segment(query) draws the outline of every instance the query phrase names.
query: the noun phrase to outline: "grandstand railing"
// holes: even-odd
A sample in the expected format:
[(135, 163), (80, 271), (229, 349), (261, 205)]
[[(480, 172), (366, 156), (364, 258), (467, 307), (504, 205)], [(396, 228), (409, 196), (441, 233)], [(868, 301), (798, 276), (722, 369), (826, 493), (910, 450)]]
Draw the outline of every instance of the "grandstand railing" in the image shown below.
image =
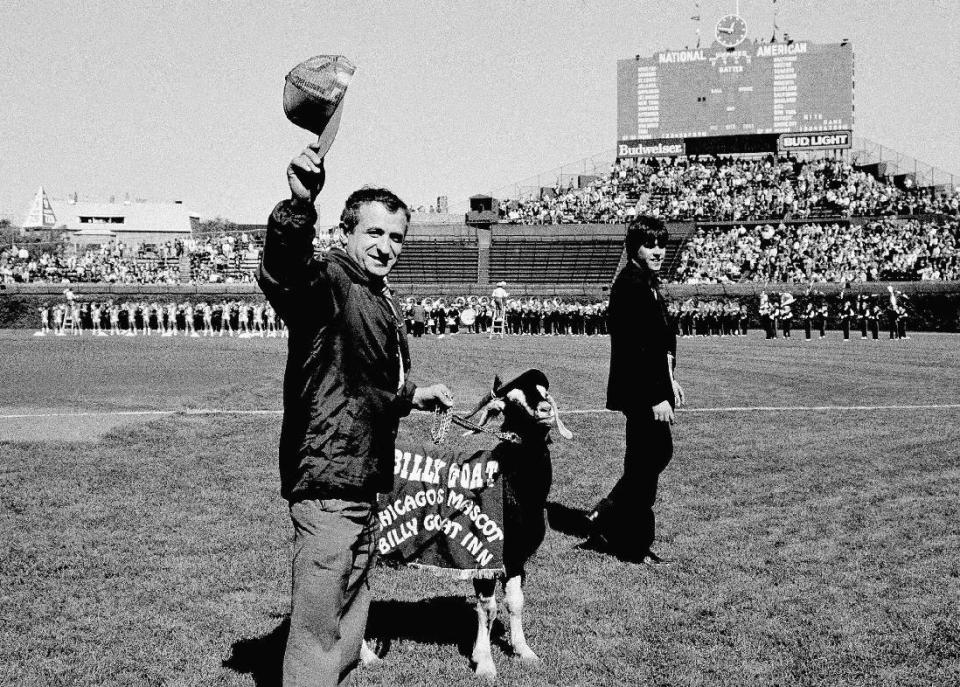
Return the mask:
[(958, 176), (898, 152), (864, 137), (854, 137), (854, 147), (847, 153), (850, 159), (856, 166), (881, 163), (886, 163), (888, 167), (886, 173), (891, 176), (903, 174), (913, 174), (917, 187), (941, 187), (946, 189), (953, 190), (957, 188)]
[(616, 148), (608, 150), (571, 162), (559, 166), (536, 175), (494, 189), (487, 194), (500, 200), (527, 200), (539, 197), (541, 187), (555, 187), (564, 189), (577, 188), (580, 176), (595, 176), (609, 174), (616, 156)]

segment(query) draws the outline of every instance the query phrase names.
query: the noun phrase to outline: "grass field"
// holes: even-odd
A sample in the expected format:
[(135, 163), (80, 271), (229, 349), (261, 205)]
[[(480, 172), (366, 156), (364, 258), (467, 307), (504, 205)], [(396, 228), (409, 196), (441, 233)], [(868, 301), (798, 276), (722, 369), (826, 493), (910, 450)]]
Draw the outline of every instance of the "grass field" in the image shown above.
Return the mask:
[[(661, 482), (658, 552), (678, 562), (662, 570), (632, 565), (580, 547), (569, 519), (593, 504), (617, 479), (623, 447), (623, 418), (600, 411), (566, 415), (575, 439), (555, 442), (551, 529), (527, 579), (526, 635), (544, 663), (532, 672), (494, 648), (502, 685), (958, 685), (960, 673), (960, 335), (919, 334), (906, 341), (852, 341), (844, 345), (833, 331), (826, 340), (682, 339), (679, 373), (690, 402), (674, 428), (675, 455)], [(283, 340), (35, 337), (7, 330), (0, 338), (0, 685), (278, 685), (288, 600), (290, 527), (275, 471)], [(380, 569), (368, 633), (388, 648), (385, 665), (358, 674), (358, 685), (475, 685), (467, 656), (474, 623), (467, 586), (417, 571)], [(484, 336), (412, 340), (416, 381), (447, 381), (464, 409), (488, 386), (495, 370), (508, 376), (534, 365), (547, 372), (562, 410), (593, 411), (602, 408), (609, 343), (603, 338), (528, 338), (490, 342)], [(426, 417), (405, 419), (402, 432), (424, 439)]]

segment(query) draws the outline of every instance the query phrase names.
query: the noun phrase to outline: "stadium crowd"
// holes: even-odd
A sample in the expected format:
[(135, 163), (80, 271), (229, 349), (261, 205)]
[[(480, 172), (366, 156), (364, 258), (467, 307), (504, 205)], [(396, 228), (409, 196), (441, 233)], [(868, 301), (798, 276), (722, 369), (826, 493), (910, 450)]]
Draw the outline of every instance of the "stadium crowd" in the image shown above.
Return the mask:
[[(672, 282), (687, 283), (776, 282), (948, 281), (960, 279), (960, 221), (952, 218), (931, 222), (902, 218), (887, 218), (863, 223), (788, 223), (699, 227), (681, 251)], [(47, 251), (33, 257), (26, 249), (13, 247), (0, 250), (0, 283), (52, 283), (195, 284), (252, 282), (262, 247), (256, 239), (243, 235), (171, 242), (135, 252), (114, 244), (89, 249), (75, 256)], [(328, 249), (329, 241), (317, 240), (317, 251)]]
[(674, 221), (738, 221), (826, 216), (854, 217), (938, 213), (960, 215), (960, 193), (933, 192), (919, 188), (900, 188), (891, 181), (880, 179), (842, 159), (801, 160), (791, 157), (767, 157), (753, 159), (706, 156), (702, 157), (642, 160), (636, 165), (615, 164), (610, 172), (579, 188), (565, 188), (559, 185), (542, 190), (537, 197), (503, 203), (500, 208), (501, 222), (519, 224), (620, 223), (637, 214), (651, 215)]
[[(857, 169), (843, 159), (802, 160), (769, 156), (757, 159), (707, 158), (651, 159), (632, 166), (616, 164), (611, 172), (579, 189), (553, 188), (536, 199), (500, 204), (501, 222), (531, 224), (626, 222), (637, 214), (650, 214), (671, 220), (741, 222), (749, 226), (700, 227), (682, 250), (675, 274), (669, 279), (683, 283), (872, 281), (877, 280), (960, 280), (960, 193), (949, 194), (902, 188)], [(262, 250), (262, 237), (255, 232), (236, 232), (171, 240), (158, 244), (132, 246), (116, 241), (72, 252), (62, 245), (0, 247), (0, 283), (198, 284), (252, 282)], [(320, 232), (314, 243), (317, 252), (329, 249), (330, 233)], [(864, 223), (824, 220), (819, 217), (878, 217)]]
[(158, 244), (130, 246), (118, 241), (89, 247), (79, 252), (66, 251), (62, 246), (32, 252), (25, 246), (0, 249), (0, 283), (57, 283), (186, 284), (252, 282), (254, 270), (259, 261), (263, 242), (251, 232), (234, 235), (209, 236), (202, 238), (175, 239)]
[(675, 280), (684, 283), (770, 282), (841, 282), (947, 280), (960, 279), (960, 222), (954, 219), (938, 222), (885, 218), (861, 224), (815, 223), (698, 228), (681, 252)]

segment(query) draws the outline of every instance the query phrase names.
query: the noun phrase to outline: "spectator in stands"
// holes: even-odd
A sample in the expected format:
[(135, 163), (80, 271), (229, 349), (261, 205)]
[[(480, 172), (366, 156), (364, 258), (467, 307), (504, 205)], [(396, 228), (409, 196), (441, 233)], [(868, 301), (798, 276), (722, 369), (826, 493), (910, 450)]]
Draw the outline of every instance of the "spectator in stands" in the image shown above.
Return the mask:
[(899, 214), (944, 213), (956, 216), (960, 205), (960, 193), (937, 193), (921, 188), (899, 188), (887, 179), (879, 179), (843, 160), (828, 159), (801, 161), (794, 158), (769, 156), (758, 159), (711, 157), (642, 160), (632, 167), (615, 164), (610, 173), (581, 188), (564, 188), (559, 185), (539, 190), (537, 195), (501, 205), (501, 220), (512, 223), (549, 224), (576, 222), (622, 222), (628, 220), (634, 210), (671, 220), (692, 220), (741, 221), (763, 219), (801, 218), (822, 215), (851, 217)]

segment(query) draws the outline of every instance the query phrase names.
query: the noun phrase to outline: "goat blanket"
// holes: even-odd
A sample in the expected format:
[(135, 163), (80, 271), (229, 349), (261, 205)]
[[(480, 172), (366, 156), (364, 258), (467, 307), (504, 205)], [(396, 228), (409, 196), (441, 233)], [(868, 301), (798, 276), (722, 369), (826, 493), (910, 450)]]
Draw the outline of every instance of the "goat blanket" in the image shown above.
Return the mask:
[(459, 578), (491, 577), (503, 572), (503, 493), (499, 463), (491, 451), (460, 452), (433, 445), (398, 445), (395, 451), (393, 492), (379, 495), (377, 548), (382, 560), (388, 564), (407, 564), (447, 572)]

